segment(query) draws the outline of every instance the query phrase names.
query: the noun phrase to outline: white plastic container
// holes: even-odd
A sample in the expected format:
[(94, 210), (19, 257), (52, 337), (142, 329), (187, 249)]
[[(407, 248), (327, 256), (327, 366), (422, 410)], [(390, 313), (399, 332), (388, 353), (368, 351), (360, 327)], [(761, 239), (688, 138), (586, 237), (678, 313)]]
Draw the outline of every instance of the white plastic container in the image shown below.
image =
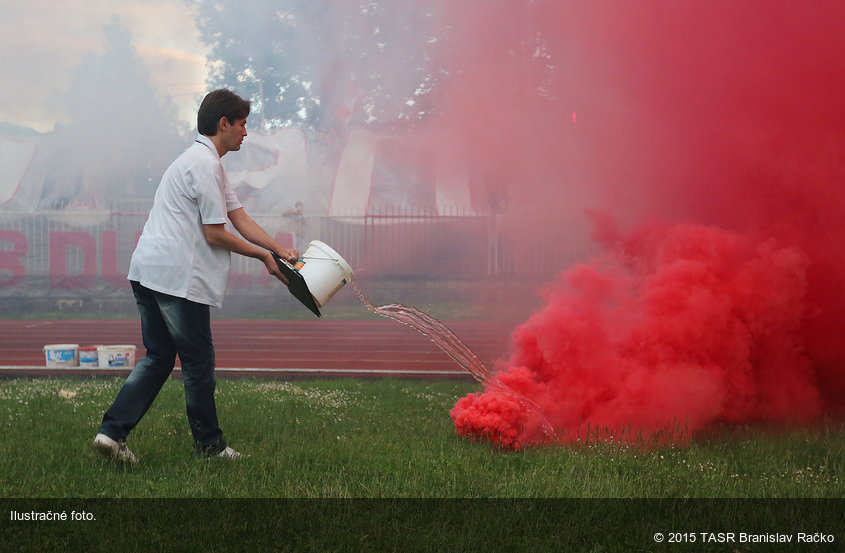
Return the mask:
[(136, 347), (133, 345), (106, 345), (104, 346), (98, 346), (97, 350), (98, 354), (98, 363), (100, 368), (132, 368), (135, 364), (135, 353)]
[(311, 294), (319, 307), (323, 307), (343, 286), (354, 279), (354, 272), (347, 262), (334, 250), (326, 244), (318, 240), (310, 241), (308, 248), (295, 265), (305, 281)]
[(45, 355), (46, 367), (74, 367), (78, 366), (78, 344), (53, 344), (51, 345), (45, 345), (43, 348)]
[(79, 367), (98, 367), (99, 365), (98, 346), (94, 345), (89, 346), (80, 346), (78, 349)]

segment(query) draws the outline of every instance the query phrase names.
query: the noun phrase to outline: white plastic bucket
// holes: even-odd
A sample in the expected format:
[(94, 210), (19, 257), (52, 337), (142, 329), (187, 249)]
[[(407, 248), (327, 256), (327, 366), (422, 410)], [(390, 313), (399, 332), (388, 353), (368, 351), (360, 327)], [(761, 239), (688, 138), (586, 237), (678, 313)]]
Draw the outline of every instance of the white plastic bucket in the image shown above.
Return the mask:
[(98, 367), (99, 365), (98, 346), (94, 345), (90, 345), (88, 346), (81, 346), (78, 348), (79, 366), (82, 367)]
[(106, 346), (98, 346), (97, 350), (98, 354), (98, 363), (100, 368), (108, 368), (121, 367), (132, 368), (135, 364), (135, 351), (136, 349), (134, 345), (108, 345)]
[(43, 347), (47, 367), (73, 367), (78, 366), (78, 344), (51, 344)]
[(344, 285), (353, 280), (354, 272), (347, 262), (335, 251), (326, 244), (318, 240), (310, 241), (308, 248), (295, 265), (305, 281), (311, 294), (319, 307), (323, 307)]

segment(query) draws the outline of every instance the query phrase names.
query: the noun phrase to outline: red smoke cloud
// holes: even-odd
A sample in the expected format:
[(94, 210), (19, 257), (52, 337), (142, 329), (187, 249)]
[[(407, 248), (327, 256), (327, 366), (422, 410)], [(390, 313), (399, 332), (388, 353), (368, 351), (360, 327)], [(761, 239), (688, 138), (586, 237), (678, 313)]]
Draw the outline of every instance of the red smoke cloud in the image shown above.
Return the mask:
[[(461, 92), (444, 114), (453, 126), (479, 138), (478, 159), (489, 156), (532, 197), (569, 209), (573, 202), (592, 197), (594, 238), (606, 247), (606, 255), (566, 270), (543, 292), (547, 305), (514, 331), (511, 356), (496, 378), (539, 405), (563, 441), (583, 436), (588, 428), (623, 438), (653, 437), (672, 424), (693, 431), (720, 422), (808, 420), (845, 407), (845, 255), (845, 101), (845, 43), (840, 36), (845, 4), (832, 1), (753, 0), (734, 2), (529, 2), (509, 5), (511, 25), (488, 26), (481, 43), (512, 45), (520, 42), (510, 34), (540, 28), (556, 70), (551, 81), (481, 57), (454, 87)], [(545, 440), (537, 412), (511, 395), (489, 390), (462, 398), (451, 412), (458, 433), (514, 447)], [(528, 102), (523, 112), (518, 97), (502, 97), (507, 87), (484, 95), (479, 87), (518, 81), (522, 92), (541, 84), (556, 94), (554, 103)], [(490, 3), (461, 2), (453, 21), (484, 19)], [(559, 240), (582, 221), (563, 216), (560, 225), (543, 228), (545, 240)], [(496, 109), (509, 110), (507, 133), (494, 124)], [(470, 111), (458, 109), (471, 97), (475, 103)], [(487, 35), (502, 32), (498, 42)]]
[(574, 267), (544, 293), (548, 305), (513, 332), (514, 352), (507, 368), (495, 377), (519, 395), (490, 391), (461, 399), (451, 413), (459, 434), (489, 438), (510, 448), (542, 439), (539, 416), (518, 399), (523, 395), (538, 404), (563, 441), (587, 437), (589, 427), (617, 438), (648, 441), (671, 425), (691, 433), (717, 421), (732, 422), (810, 420), (822, 412), (812, 365), (799, 334), (806, 319), (807, 257), (798, 249), (778, 245), (775, 240), (757, 243), (723, 230), (695, 224), (649, 230), (621, 245), (617, 256)]

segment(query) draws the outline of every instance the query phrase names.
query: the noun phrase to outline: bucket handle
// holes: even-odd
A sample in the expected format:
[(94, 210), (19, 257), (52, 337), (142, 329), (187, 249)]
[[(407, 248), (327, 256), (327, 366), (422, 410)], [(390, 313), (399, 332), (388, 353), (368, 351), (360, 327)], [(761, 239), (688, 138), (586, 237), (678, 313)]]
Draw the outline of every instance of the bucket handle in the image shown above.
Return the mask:
[(338, 261), (338, 259), (330, 258), (326, 258), (310, 256), (302, 256), (298, 259), (304, 259), (323, 260), (334, 261)]

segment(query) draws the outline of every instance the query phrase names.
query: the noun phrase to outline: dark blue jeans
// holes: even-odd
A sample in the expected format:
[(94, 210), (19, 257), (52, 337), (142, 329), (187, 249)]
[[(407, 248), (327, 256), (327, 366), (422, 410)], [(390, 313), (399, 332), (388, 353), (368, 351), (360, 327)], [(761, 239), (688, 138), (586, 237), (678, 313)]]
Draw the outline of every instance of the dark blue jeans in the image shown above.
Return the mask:
[(177, 353), (180, 360), (184, 383), (187, 414), (197, 453), (214, 454), (226, 448), (218, 422), (214, 395), (216, 384), (214, 373), (215, 358), (210, 325), (210, 306), (153, 291), (132, 280), (132, 287), (141, 318), (142, 334), (146, 355), (138, 361), (110, 408), (106, 411), (99, 431), (115, 440), (122, 441), (144, 416), (173, 370)]

